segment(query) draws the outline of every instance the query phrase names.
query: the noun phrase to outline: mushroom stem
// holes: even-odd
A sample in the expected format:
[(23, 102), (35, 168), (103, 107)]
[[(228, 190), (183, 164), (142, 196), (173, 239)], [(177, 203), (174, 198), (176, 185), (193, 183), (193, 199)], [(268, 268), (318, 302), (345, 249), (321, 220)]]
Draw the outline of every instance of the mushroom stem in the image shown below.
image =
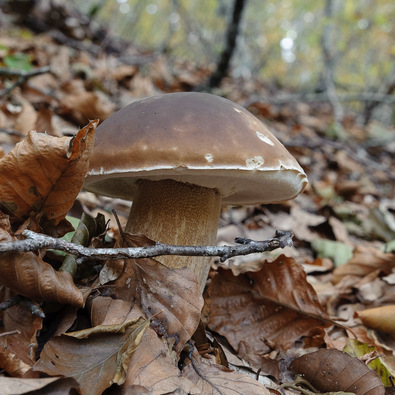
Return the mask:
[[(132, 233), (142, 233), (153, 240), (167, 244), (184, 245), (215, 245), (221, 204), (221, 196), (217, 190), (179, 182), (171, 180), (152, 181), (140, 179), (137, 194), (134, 198), (132, 207), (125, 231)], [(202, 292), (204, 288), (210, 267), (210, 257), (174, 256), (164, 256), (159, 258), (160, 262), (171, 268), (189, 268), (196, 276)]]

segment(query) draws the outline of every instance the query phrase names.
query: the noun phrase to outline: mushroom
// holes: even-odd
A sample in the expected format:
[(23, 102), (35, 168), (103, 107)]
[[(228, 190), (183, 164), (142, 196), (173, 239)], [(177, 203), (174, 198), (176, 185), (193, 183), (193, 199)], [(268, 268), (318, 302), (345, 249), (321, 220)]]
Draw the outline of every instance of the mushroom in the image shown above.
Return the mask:
[[(108, 196), (134, 200), (126, 227), (127, 232), (144, 234), (150, 238), (161, 243), (181, 245), (215, 245), (221, 205), (248, 205), (280, 202), (293, 198), (303, 191), (307, 183), (306, 174), (290, 153), (256, 117), (242, 107), (224, 98), (206, 93), (188, 93), (182, 92), (159, 95), (136, 101), (107, 118), (97, 129), (94, 149), (84, 186), (86, 190)], [(210, 266), (210, 257), (172, 256), (162, 256), (159, 261), (171, 268), (187, 267), (194, 272), (203, 291)]]

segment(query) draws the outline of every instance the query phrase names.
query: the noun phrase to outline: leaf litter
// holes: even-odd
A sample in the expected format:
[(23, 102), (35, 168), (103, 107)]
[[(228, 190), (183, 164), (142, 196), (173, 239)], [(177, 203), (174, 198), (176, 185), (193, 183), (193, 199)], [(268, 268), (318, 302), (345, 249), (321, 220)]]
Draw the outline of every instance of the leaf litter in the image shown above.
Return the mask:
[[(69, 274), (56, 270), (62, 265), (46, 251), (10, 254), (2, 257), (3, 302), (18, 292), (36, 301), (47, 315), (45, 319), (32, 315), (26, 305), (20, 304), (2, 312), (4, 335), (1, 339), (0, 365), (15, 382), (32, 377), (41, 385), (37, 370), (42, 369), (53, 376), (86, 373), (78, 382), (81, 393), (101, 393), (114, 382), (122, 383), (125, 392), (138, 393), (265, 393), (264, 385), (242, 373), (236, 373), (221, 365), (227, 359), (213, 357), (223, 352), (229, 360), (260, 377), (265, 376), (274, 391), (283, 382), (295, 380), (287, 366), (296, 358), (320, 349), (343, 350), (354, 337), (379, 351), (386, 366), (395, 366), (393, 351), (395, 347), (392, 320), (395, 297), (390, 279), (394, 269), (394, 250), (388, 249), (394, 236), (394, 195), (390, 187), (395, 167), (390, 149), (375, 138), (375, 148), (371, 148), (373, 124), (363, 129), (350, 114), (348, 130), (352, 142), (338, 143), (325, 137), (332, 120), (331, 112), (325, 104), (292, 103), (281, 105), (245, 99), (266, 91), (265, 84), (239, 82), (236, 88), (231, 80), (224, 82), (220, 93), (241, 104), (266, 121), (306, 170), (311, 182), (305, 193), (294, 201), (282, 204), (231, 209), (223, 213), (220, 228), (233, 229), (229, 234), (263, 239), (279, 228), (295, 232), (294, 246), (279, 253), (275, 251), (264, 256), (213, 264), (204, 301), (197, 293), (193, 276), (186, 271), (170, 270), (154, 259), (108, 262), (100, 275), (84, 276), (80, 270), (73, 280)], [(88, 165), (96, 119), (103, 120), (118, 108), (139, 97), (197, 86), (209, 75), (209, 70), (186, 63), (172, 64), (164, 55), (142, 68), (137, 65), (125, 65), (117, 57), (103, 53), (100, 60), (84, 49), (74, 50), (53, 41), (44, 34), (38, 39), (11, 39), (5, 36), (3, 42), (21, 53), (29, 51), (38, 68), (50, 64), (52, 73), (35, 76), (3, 99), (0, 108), (0, 126), (7, 131), (0, 134), (0, 141), (4, 154), (0, 160), (1, 241), (19, 240), (22, 229), (30, 229), (59, 237), (71, 229), (65, 217), (68, 212), (102, 213), (109, 219), (109, 206), (122, 214), (128, 212), (127, 203), (94, 198), (80, 191)], [(188, 347), (201, 317), (207, 343), (201, 356), (195, 351), (180, 358)], [(91, 246), (114, 246), (119, 232), (113, 222), (105, 234), (91, 240)], [(100, 367), (105, 366), (105, 355), (111, 355), (110, 367), (104, 374), (93, 368), (96, 357)], [(87, 335), (86, 339), (77, 339), (65, 334), (69, 332)], [(319, 368), (318, 362), (310, 362), (309, 369)], [(357, 141), (361, 148), (357, 153), (352, 147)], [(73, 380), (65, 385), (74, 388), (77, 384)], [(131, 239), (136, 244), (148, 241)]]

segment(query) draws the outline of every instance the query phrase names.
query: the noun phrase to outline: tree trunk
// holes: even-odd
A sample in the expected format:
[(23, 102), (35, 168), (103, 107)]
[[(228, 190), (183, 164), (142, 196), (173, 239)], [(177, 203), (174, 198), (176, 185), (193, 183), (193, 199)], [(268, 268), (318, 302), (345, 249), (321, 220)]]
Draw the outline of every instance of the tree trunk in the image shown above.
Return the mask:
[(226, 37), (226, 44), (220, 56), (216, 69), (213, 73), (209, 79), (205, 88), (211, 89), (219, 86), (224, 78), (228, 73), (230, 65), (230, 62), (236, 48), (236, 42), (240, 29), (240, 23), (242, 18), (242, 14), (246, 4), (248, 0), (234, 0), (232, 18), (228, 26)]

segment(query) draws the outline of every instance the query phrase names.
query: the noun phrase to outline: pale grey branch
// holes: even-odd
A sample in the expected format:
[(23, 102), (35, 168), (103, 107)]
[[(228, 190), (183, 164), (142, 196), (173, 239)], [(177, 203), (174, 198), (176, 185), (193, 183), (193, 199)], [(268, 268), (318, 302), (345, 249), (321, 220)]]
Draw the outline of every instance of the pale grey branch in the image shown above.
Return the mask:
[(21, 252), (35, 251), (44, 248), (59, 250), (81, 257), (98, 260), (129, 258), (139, 259), (166, 255), (199, 256), (218, 256), (222, 262), (231, 257), (256, 253), (292, 246), (292, 233), (285, 231), (276, 231), (276, 237), (263, 241), (256, 241), (248, 239), (238, 238), (235, 240), (238, 245), (216, 246), (189, 246), (169, 245), (158, 243), (152, 246), (131, 248), (88, 248), (62, 240), (28, 230), (26, 230), (22, 233), (27, 239), (17, 241), (0, 243), (0, 253)]

